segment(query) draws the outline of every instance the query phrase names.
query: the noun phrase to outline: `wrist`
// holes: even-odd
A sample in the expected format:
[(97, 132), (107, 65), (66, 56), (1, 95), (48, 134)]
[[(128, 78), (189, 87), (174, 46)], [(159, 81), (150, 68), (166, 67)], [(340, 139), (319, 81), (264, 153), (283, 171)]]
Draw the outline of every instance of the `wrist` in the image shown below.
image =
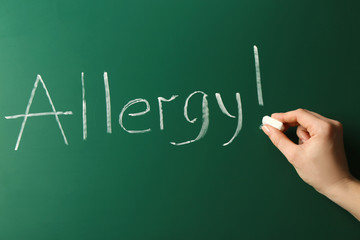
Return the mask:
[(322, 194), (324, 195), (337, 204), (342, 207), (349, 212), (356, 218), (360, 221), (360, 181), (355, 178), (351, 176), (349, 178), (345, 178), (335, 184), (329, 188)]
[(332, 200), (335, 199), (339, 199), (341, 198), (348, 193), (353, 184), (355, 184), (357, 181), (354, 177), (350, 176), (348, 177), (346, 177), (329, 186), (322, 191), (320, 193), (324, 195)]
[(315, 190), (321, 194), (331, 199), (344, 194), (342, 192), (347, 188), (349, 184), (355, 181), (355, 180), (350, 174), (348, 177), (344, 177), (334, 183), (319, 187), (318, 186), (314, 186)]

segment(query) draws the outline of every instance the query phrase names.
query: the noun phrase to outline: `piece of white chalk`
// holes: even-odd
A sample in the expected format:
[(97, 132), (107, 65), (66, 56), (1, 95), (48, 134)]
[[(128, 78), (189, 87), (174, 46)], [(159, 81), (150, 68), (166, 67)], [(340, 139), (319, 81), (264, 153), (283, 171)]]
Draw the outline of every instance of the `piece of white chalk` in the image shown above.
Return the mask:
[(273, 127), (278, 129), (278, 130), (282, 131), (284, 130), (284, 126), (283, 123), (275, 119), (268, 116), (264, 116), (262, 120), (262, 124), (265, 125), (269, 125)]

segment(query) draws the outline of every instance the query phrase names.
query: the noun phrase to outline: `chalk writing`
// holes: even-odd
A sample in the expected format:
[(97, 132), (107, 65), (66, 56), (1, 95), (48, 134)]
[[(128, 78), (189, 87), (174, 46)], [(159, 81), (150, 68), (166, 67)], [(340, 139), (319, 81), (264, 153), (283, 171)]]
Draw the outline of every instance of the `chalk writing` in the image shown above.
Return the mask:
[(82, 110), (83, 128), (83, 139), (86, 140), (87, 138), (87, 121), (86, 106), (85, 91), (84, 75), (83, 71), (81, 74), (82, 86)]
[(261, 106), (265, 105), (264, 104), (262, 93), (261, 79), (260, 72), (260, 65), (259, 58), (258, 49), (256, 45), (255, 44), (253, 48), (254, 50), (255, 65), (256, 73), (257, 90), (258, 98), (258, 104)]
[[(54, 116), (66, 145), (68, 145), (67, 139), (59, 118), (59, 115), (73, 115), (73, 111), (56, 111), (56, 110), (45, 83), (40, 75), (37, 75), (29, 100), (24, 113), (4, 117), (7, 119), (23, 118), (18, 137), (15, 146), (15, 150), (18, 150), (27, 121), (29, 117), (38, 117), (50, 115)], [(179, 142), (171, 141), (170, 144), (178, 146), (189, 144), (198, 141), (204, 137), (208, 131), (210, 120), (208, 101), (208, 94), (202, 91), (196, 91), (189, 94), (185, 101), (183, 111), (185, 120), (193, 125), (199, 119), (195, 118), (190, 119), (188, 110), (190, 100), (196, 95), (201, 95), (202, 97), (201, 103), (202, 109), (201, 127), (196, 137), (190, 140)], [(147, 133), (151, 131), (151, 128), (141, 129), (129, 129), (125, 127), (124, 120), (125, 113), (133, 106), (139, 104), (145, 104), (145, 108), (143, 111), (127, 113), (127, 115), (131, 117), (137, 117), (150, 113), (151, 109), (150, 104), (147, 99), (138, 98), (129, 101), (121, 110), (119, 116), (119, 125), (126, 133), (134, 134)], [(243, 113), (240, 93), (236, 92), (235, 95), (237, 106), (237, 116), (230, 114), (223, 101), (220, 93), (215, 93), (215, 96), (218, 106), (223, 114), (232, 119), (237, 119), (237, 125), (234, 133), (230, 140), (222, 145), (225, 146), (231, 144), (241, 131), (243, 124)], [(30, 113), (30, 109), (40, 81), (41, 84), (45, 92), (52, 109), (51, 112)], [(112, 118), (110, 92), (108, 73), (104, 71), (103, 75), (105, 94), (106, 120), (106, 132), (110, 134), (112, 131)], [(87, 117), (87, 105), (85, 91), (85, 76), (84, 72), (81, 72), (82, 108), (82, 121), (83, 133), (82, 139), (86, 140), (88, 136)], [(259, 58), (257, 46), (254, 45), (254, 50), (257, 92), (258, 96), (258, 103), (261, 107), (264, 105), (261, 86)], [(177, 99), (179, 95), (172, 95), (169, 99), (162, 97), (157, 97), (159, 116), (160, 130), (164, 131), (164, 122), (163, 103), (168, 103)]]
[[(24, 118), (21, 126), (17, 141), (15, 146), (15, 150), (18, 150), (19, 146), (27, 120), (30, 117), (41, 116), (50, 115), (54, 115), (59, 128), (63, 137), (65, 144), (68, 145), (68, 142), (61, 124), (58, 115), (72, 115), (72, 111), (64, 112), (57, 112), (53, 103), (51, 99), (50, 95), (44, 82), (40, 75), (37, 75), (37, 77), (28, 102), (25, 112), (25, 114), (21, 115), (7, 116), (4, 118), (9, 119), (13, 119), (21, 116), (22, 117)], [(53, 111), (51, 112), (47, 112), (35, 114), (29, 114), (33, 99), (35, 95), (38, 85), (40, 81), (46, 93), (48, 99)]]

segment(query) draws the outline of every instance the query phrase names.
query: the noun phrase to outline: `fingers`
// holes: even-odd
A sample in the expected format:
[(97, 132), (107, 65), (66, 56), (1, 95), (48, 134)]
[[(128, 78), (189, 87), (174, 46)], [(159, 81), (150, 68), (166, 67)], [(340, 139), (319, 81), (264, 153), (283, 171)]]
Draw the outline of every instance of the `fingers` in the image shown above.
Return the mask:
[[(341, 123), (334, 120), (324, 117), (319, 114), (303, 109), (296, 109), (298, 110), (291, 111), (284, 113), (275, 113), (270, 116), (284, 123), (286, 129), (289, 127), (298, 126), (296, 133), (299, 138), (299, 145), (304, 143), (316, 135), (324, 134), (328, 134), (332, 132), (334, 128), (342, 130)], [(291, 163), (296, 165), (295, 160), (296, 156), (299, 156), (299, 151), (302, 151), (303, 147), (296, 144), (286, 137), (284, 133), (268, 125), (262, 127), (264, 132), (268, 135), (270, 139), (273, 143), (285, 156), (289, 161)]]
[(310, 137), (309, 133), (307, 131), (304, 127), (300, 126), (299, 125), (296, 131), (296, 133), (299, 139), (299, 144), (302, 144), (307, 141)]
[(320, 119), (331, 124), (333, 124), (337, 125), (339, 122), (335, 120), (328, 118), (325, 117), (317, 113), (313, 112), (309, 110), (305, 110), (314, 115)]
[(268, 125), (264, 125), (263, 127), (262, 125), (262, 129), (268, 136), (272, 142), (285, 156), (289, 161), (291, 164), (293, 161), (293, 157), (297, 150), (298, 146), (291, 141), (284, 133)]
[(325, 120), (323, 121), (331, 120), (315, 112), (305, 109), (303, 110), (319, 118), (320, 119)]
[(319, 124), (322, 120), (310, 112), (306, 110), (302, 109), (298, 109), (298, 110), (291, 111), (284, 113), (275, 113), (270, 116), (280, 121), (289, 126), (297, 126), (299, 125), (304, 127), (308, 131), (310, 135), (314, 132)]

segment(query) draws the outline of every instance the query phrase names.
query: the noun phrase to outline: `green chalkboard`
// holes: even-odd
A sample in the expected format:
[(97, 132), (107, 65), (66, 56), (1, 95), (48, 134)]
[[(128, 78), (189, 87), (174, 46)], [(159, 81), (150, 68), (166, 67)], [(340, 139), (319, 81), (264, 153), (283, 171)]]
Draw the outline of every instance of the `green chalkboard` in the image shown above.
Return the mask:
[(345, 145), (352, 172), (359, 178), (360, 163), (359, 139), (360, 95), (360, 45), (360, 5), (357, 1), (213, 0), (107, 0), (100, 1), (65, 0), (0, 0), (0, 239), (13, 240), (62, 239), (66, 240), (115, 239), (129, 240), (142, 239), (360, 239), (360, 225), (351, 215), (301, 181), (292, 167), (259, 128), (262, 116), (303, 107), (341, 121), (345, 129)]

